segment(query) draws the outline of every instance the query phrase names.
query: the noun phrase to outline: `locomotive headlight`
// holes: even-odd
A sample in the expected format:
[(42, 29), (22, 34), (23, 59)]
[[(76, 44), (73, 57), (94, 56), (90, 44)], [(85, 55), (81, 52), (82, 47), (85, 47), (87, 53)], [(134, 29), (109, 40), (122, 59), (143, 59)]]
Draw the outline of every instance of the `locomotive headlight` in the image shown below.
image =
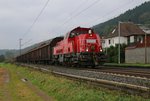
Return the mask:
[(101, 47), (100, 50), (101, 53), (103, 51)]
[(89, 50), (87, 46), (86, 51), (87, 53)]

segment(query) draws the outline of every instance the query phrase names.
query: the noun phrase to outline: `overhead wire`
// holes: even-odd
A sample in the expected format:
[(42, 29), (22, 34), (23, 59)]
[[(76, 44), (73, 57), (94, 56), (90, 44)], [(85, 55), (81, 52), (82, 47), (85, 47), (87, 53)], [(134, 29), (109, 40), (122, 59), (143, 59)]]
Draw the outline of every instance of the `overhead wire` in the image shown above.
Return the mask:
[(74, 18), (78, 16), (93, 6), (97, 3), (101, 1), (102, 0), (97, 0), (95, 1), (91, 4), (79, 12), (73, 16), (72, 16), (61, 25), (63, 25), (67, 23), (73, 19)]
[(43, 7), (42, 8), (39, 13), (36, 17), (31, 25), (26, 31), (23, 35), (22, 39), (28, 34), (36, 23), (43, 12), (47, 6), (50, 0), (47, 0)]
[(77, 6), (79, 7), (75, 7), (77, 8), (75, 9), (69, 14), (73, 15), (73, 13), (79, 10), (79, 8), (80, 10), (82, 6), (83, 8), (83, 4), (84, 5), (90, 0), (83, 0), (85, 1), (81, 1), (83, 2)]
[(27, 41), (20, 45), (23, 46), (30, 43), (32, 40), (33, 39), (31, 39)]
[[(73, 15), (68, 19), (66, 21), (59, 25), (61, 27), (68, 23), (74, 18), (78, 16), (84, 12), (89, 9), (96, 4), (102, 0), (97, 0), (95, 1), (89, 5), (85, 8), (83, 9), (79, 12), (74, 15)], [(53, 31), (52, 33), (54, 33)], [(59, 28), (59, 27), (58, 26), (58, 28)], [(55, 32), (56, 32), (56, 31), (55, 30)]]

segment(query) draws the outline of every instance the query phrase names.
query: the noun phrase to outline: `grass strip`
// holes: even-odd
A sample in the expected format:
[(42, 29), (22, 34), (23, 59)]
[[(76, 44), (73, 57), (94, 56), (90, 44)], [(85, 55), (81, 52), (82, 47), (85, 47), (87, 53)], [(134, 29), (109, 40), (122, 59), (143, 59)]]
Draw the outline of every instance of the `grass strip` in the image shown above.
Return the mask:
[(45, 73), (35, 70), (10, 64), (0, 64), (2, 66), (10, 69), (10, 70), (18, 72), (23, 76), (27, 78), (35, 85), (48, 94), (56, 99), (56, 100), (61, 101), (150, 101), (150, 99), (145, 99), (141, 97), (137, 96), (130, 95), (117, 91), (112, 91), (107, 89), (101, 88), (97, 88), (93, 87), (88, 84), (87, 84), (80, 82), (69, 80), (63, 77), (57, 77), (49, 73)]

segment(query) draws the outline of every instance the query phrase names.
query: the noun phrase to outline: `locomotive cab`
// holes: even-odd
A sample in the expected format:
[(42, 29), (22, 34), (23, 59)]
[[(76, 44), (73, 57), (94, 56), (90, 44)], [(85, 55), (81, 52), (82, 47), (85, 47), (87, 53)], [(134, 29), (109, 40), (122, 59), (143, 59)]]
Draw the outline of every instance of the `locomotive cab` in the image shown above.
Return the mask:
[(94, 31), (92, 29), (88, 28), (86, 29), (81, 29), (85, 31), (81, 31), (80, 36), (79, 34), (76, 41), (77, 43), (77, 50), (76, 54), (78, 55), (76, 55), (78, 60), (78, 64), (92, 66), (103, 64), (106, 61), (104, 53), (103, 54), (102, 49), (101, 40), (98, 34), (94, 33)]

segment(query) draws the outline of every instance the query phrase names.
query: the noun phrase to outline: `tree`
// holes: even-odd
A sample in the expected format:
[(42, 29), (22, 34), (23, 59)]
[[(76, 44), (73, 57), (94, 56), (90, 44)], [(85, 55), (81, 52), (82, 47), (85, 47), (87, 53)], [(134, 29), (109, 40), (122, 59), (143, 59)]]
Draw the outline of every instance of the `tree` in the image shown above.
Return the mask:
[(10, 51), (7, 51), (5, 54), (5, 59), (9, 62), (13, 61), (14, 57), (14, 53)]
[(4, 55), (0, 55), (0, 62), (6, 61), (5, 60), (5, 56)]
[(10, 59), (14, 57), (14, 54), (12, 52), (8, 51), (5, 53), (5, 57), (8, 59)]

